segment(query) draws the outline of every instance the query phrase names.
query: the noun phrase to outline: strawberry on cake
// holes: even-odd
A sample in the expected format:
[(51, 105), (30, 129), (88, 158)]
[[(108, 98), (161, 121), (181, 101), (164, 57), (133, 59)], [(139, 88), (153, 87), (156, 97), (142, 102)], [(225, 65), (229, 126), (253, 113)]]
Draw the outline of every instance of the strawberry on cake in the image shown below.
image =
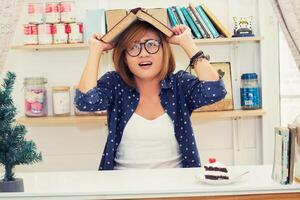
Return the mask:
[(223, 163), (219, 162), (217, 162), (215, 158), (210, 158), (209, 161), (209, 163), (204, 165), (205, 173), (204, 171), (205, 179), (216, 180), (224, 180), (229, 179), (228, 172), (227, 168), (226, 167)]

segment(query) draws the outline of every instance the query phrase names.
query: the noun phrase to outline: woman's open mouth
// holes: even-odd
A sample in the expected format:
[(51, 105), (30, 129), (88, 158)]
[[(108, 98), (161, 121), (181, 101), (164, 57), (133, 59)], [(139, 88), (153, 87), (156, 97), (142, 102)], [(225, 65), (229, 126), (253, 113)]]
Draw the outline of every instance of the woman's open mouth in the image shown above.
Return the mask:
[(150, 61), (143, 61), (145, 62), (141, 62), (138, 64), (140, 68), (145, 69), (147, 69), (151, 67), (152, 66), (152, 62)]

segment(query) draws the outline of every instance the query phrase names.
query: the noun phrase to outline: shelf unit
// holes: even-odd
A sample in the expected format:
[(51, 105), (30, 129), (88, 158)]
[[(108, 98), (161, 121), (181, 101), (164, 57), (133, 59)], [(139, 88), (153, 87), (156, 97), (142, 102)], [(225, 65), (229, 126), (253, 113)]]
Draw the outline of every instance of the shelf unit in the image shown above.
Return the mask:
[[(106, 114), (101, 116), (61, 116), (55, 117), (57, 116), (39, 117), (21, 117), (17, 119), (17, 122), (22, 124), (29, 125), (43, 125), (48, 124), (46, 125), (57, 124), (68, 124), (89, 123), (93, 123), (106, 122), (107, 116), (106, 118)], [(264, 115), (266, 113), (262, 110), (261, 109), (257, 110), (239, 110), (225, 111), (203, 112), (194, 112), (192, 115), (192, 119), (203, 120), (212, 120), (228, 118), (234, 118), (255, 117), (259, 117)]]
[[(15, 45), (11, 46), (11, 49), (18, 50), (44, 50), (49, 49), (47, 50), (54, 49), (83, 49), (88, 48), (88, 44), (86, 43), (80, 43), (78, 44), (62, 44), (42, 45)], [(226, 38), (206, 39), (195, 39), (196, 43), (199, 44), (232, 44), (246, 42), (259, 42), (264, 38), (260, 37), (233, 37), (231, 38)]]

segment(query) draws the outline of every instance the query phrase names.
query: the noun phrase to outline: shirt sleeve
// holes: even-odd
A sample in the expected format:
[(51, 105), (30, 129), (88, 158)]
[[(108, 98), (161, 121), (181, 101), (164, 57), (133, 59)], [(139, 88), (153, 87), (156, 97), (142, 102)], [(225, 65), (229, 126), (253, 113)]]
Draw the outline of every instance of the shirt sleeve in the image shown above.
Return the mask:
[(219, 80), (215, 81), (206, 81), (200, 80), (195, 76), (187, 72), (181, 70), (179, 73), (179, 80), (178, 80), (182, 88), (183, 93), (188, 107), (190, 111), (192, 111), (200, 107), (214, 103), (223, 99), (227, 93), (227, 92), (225, 88), (223, 80), (220, 78)]
[(93, 112), (95, 111), (106, 110), (109, 108), (112, 103), (114, 99), (113, 90), (115, 84), (114, 81), (113, 72), (108, 72), (102, 76), (97, 82), (96, 86), (85, 93), (84, 93), (77, 89), (76, 90), (75, 96), (74, 103), (77, 109), (81, 111)]

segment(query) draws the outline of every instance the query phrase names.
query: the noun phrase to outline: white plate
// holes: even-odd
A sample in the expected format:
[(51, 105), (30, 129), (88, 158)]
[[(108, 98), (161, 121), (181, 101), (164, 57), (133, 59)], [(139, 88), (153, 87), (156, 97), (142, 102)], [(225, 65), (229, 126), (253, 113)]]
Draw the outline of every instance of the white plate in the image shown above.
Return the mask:
[(246, 171), (248, 172), (238, 172), (240, 173), (234, 172), (228, 172), (229, 179), (219, 180), (215, 180), (205, 179), (205, 176), (203, 171), (201, 171), (197, 176), (196, 174), (196, 179), (203, 183), (207, 184), (216, 185), (221, 185), (230, 184), (240, 181), (242, 177), (248, 173), (250, 172)]

